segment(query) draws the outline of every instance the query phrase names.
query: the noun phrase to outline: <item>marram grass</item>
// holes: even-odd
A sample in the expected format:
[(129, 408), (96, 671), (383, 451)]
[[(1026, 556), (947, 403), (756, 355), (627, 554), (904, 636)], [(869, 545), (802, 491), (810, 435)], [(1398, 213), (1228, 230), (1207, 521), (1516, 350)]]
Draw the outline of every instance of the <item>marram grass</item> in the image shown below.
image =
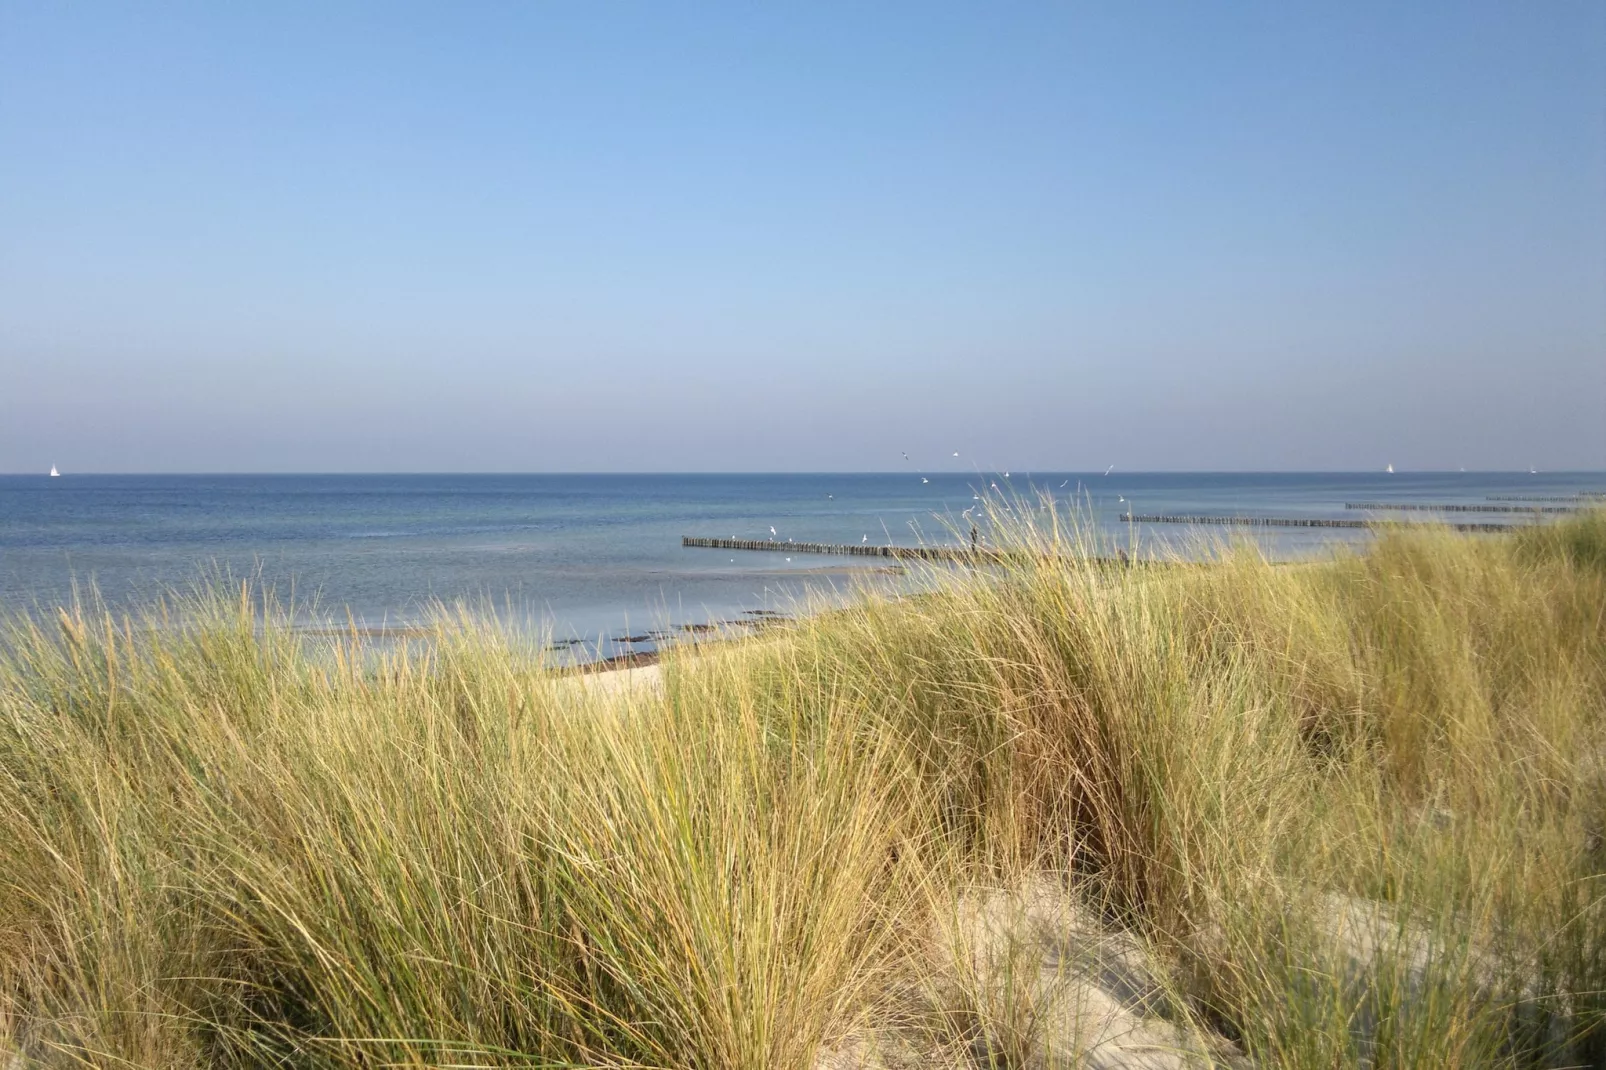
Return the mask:
[[(604, 695), (548, 670), (497, 628), (445, 616), (429, 638), (394, 647), (293, 631), (263, 593), (219, 586), (139, 620), (84, 606), (11, 618), (0, 658), (0, 1064), (192, 1067), (566, 1066), (744, 1068), (873, 1065), (1032, 1066), (1098, 1064), (1298, 1067), (1573, 1066), (1606, 1060), (1606, 517), (1596, 513), (1500, 539), (1403, 529), (1331, 560), (1278, 566), (1239, 546), (1203, 566), (1110, 568), (1063, 520), (1015, 503), (1010, 540), (1031, 554), (981, 573), (938, 568), (920, 597), (874, 596), (762, 636), (668, 658), (661, 685)], [(1144, 1056), (1057, 1034), (1044, 957), (1022, 958), (1011, 918), (1054, 927), (1151, 976), (1140, 1012), (1177, 1038)]]

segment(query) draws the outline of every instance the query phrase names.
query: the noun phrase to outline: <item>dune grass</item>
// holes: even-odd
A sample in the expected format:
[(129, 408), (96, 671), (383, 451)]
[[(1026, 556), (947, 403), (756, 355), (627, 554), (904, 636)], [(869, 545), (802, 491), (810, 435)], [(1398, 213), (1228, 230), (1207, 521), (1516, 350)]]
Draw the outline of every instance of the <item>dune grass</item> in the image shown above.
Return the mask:
[[(1332, 560), (1277, 566), (1241, 545), (1203, 566), (1109, 568), (1064, 519), (1040, 513), (1013, 522), (1010, 539), (1042, 554), (983, 572), (935, 571), (921, 597), (874, 596), (763, 636), (666, 657), (662, 686), (600, 695), (552, 673), (496, 628), (444, 616), (426, 641), (394, 646), (292, 631), (262, 592), (219, 587), (136, 621), (86, 607), (11, 619), (0, 662), (0, 1043), (12, 1064), (180, 1067), (574, 1066), (748, 1068), (871, 1065), (1051, 1066), (1114, 1058), (1084, 1015), (1065, 1014), (1044, 978), (1066, 969), (1072, 943), (1147, 978), (1133, 1012), (1156, 1024), (1153, 1060), (1271, 1067), (1600, 1065), (1606, 1052), (1606, 514), (1595, 512), (1505, 538), (1403, 529)], [(1027, 922), (1056, 930), (1053, 945), (1016, 938)]]

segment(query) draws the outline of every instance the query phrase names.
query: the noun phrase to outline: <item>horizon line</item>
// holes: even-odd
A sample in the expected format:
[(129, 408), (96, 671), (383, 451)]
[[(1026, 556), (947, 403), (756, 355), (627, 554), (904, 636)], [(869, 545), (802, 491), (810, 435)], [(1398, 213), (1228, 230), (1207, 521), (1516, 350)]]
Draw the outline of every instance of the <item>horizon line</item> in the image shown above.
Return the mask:
[[(319, 477), (386, 476), (791, 476), (963, 475), (978, 472), (1003, 476), (1005, 469), (973, 468), (969, 469), (935, 468), (927, 469), (907, 469), (650, 470), (272, 470), (221, 470), (75, 471), (54, 476), (36, 469), (0, 472), (0, 478), (25, 477), (48, 478), (95, 477)], [(1500, 469), (1407, 468), (1390, 471), (1378, 468), (1242, 469), (1148, 468), (1121, 469), (1023, 468), (1018, 470), (1022, 477), (1037, 475), (1089, 475), (1100, 478), (1119, 472), (1124, 475), (1388, 475), (1433, 474), (1468, 475), (1606, 475), (1606, 468)]]

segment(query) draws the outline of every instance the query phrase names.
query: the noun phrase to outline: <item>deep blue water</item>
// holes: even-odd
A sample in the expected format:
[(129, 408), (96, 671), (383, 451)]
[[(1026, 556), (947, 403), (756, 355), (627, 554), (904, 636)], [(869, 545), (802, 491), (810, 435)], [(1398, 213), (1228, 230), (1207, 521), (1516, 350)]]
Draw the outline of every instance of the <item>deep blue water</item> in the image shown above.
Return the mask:
[[(744, 610), (784, 607), (802, 584), (840, 584), (876, 560), (681, 548), (681, 534), (762, 539), (773, 525), (780, 539), (909, 544), (948, 539), (944, 517), (956, 520), (991, 483), (1024, 494), (1045, 490), (1067, 499), (1080, 487), (1098, 525), (1116, 534), (1125, 530), (1116, 518), (1133, 502), (1138, 512), (1343, 517), (1345, 500), (1476, 502), (1498, 494), (1563, 495), (1606, 488), (1604, 473), (1201, 474), (1113, 473), (905, 474), (840, 475), (588, 475), (0, 476), (0, 609), (28, 610), (70, 599), (73, 584), (93, 582), (113, 605), (136, 603), (195, 581), (208, 566), (262, 576), (284, 596), (293, 588), (301, 601), (316, 591), (323, 608), (373, 624), (417, 620), (433, 601), (492, 600), (523, 615), (548, 621), (557, 635), (591, 639), (651, 625), (731, 618)], [(1345, 532), (1250, 532), (1280, 553), (1306, 553)], [(1181, 529), (1145, 528), (1144, 540), (1186, 537)]]

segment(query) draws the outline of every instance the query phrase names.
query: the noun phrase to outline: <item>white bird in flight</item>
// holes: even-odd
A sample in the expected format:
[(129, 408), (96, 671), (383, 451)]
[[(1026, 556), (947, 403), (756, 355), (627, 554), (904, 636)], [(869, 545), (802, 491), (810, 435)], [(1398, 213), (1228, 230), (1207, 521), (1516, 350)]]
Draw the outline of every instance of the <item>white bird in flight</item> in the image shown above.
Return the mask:
[(868, 543), (868, 535), (864, 534), (862, 537), (862, 543)]
[(1104, 475), (1106, 476), (1113, 470), (1114, 465), (1113, 464), (1106, 468)]
[(771, 526), (769, 530), (772, 536), (776, 536), (776, 530), (774, 526)]
[(922, 477), (922, 482), (923, 484), (927, 484), (929, 483), (929, 479), (925, 477)]
[(1068, 483), (1068, 479), (1060, 484), (1060, 488), (1064, 488)]
[(954, 451), (952, 455), (952, 456), (956, 458), (960, 456), (959, 452), (958, 451)]

